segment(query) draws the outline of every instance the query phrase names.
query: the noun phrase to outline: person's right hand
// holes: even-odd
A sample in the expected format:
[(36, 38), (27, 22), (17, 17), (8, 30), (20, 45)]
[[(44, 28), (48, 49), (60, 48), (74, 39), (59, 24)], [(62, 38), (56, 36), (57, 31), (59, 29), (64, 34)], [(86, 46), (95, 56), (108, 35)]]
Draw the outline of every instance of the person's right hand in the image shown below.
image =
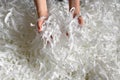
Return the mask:
[(79, 16), (78, 19), (78, 23), (83, 26), (84, 25), (84, 21), (82, 16)]
[(37, 22), (38, 32), (41, 32), (42, 30), (42, 26), (45, 21), (47, 18), (48, 17), (43, 16), (41, 17), (37, 20)]
[(45, 19), (41, 19), (37, 21), (38, 32), (41, 32), (42, 30), (42, 26), (45, 21)]

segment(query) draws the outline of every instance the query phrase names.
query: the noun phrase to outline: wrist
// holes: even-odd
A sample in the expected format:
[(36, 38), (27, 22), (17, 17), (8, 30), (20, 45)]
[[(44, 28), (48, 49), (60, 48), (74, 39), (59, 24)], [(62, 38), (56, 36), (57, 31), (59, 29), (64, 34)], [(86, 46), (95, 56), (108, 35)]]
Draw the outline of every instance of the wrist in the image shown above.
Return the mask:
[(39, 18), (43, 16), (48, 17), (48, 12), (46, 11), (42, 12), (44, 11), (38, 11), (38, 18)]
[(78, 12), (74, 12), (73, 17), (78, 16), (80, 16), (81, 15), (80, 11)]

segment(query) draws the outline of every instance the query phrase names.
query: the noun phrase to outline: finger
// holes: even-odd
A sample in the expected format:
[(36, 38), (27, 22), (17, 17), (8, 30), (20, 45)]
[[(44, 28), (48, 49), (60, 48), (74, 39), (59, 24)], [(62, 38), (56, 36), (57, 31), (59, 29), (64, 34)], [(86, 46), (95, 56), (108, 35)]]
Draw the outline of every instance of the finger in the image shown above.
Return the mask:
[(53, 36), (51, 34), (50, 38), (53, 39)]
[(70, 33), (66, 32), (66, 36), (69, 36), (69, 34)]
[(82, 25), (84, 24), (83, 18), (81, 17), (78, 18), (78, 23)]

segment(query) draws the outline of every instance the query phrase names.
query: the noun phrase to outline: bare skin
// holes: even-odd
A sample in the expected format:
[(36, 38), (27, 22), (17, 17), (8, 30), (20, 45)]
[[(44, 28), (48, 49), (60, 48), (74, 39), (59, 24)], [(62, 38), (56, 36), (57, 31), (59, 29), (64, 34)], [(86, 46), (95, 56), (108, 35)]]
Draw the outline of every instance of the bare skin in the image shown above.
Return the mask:
[[(74, 17), (80, 14), (80, 5), (79, 7), (80, 3), (80, 0), (69, 0), (69, 10), (73, 7), (75, 7), (75, 10), (73, 16)], [(78, 16), (78, 20), (79, 24), (83, 25), (84, 21), (83, 23), (83, 19), (81, 15), (79, 18)]]
[[(39, 18), (43, 16), (48, 17), (48, 12), (46, 0), (34, 0), (37, 10), (37, 13)], [(45, 20), (44, 19), (40, 19), (37, 23), (38, 27), (38, 32), (40, 32), (42, 27), (42, 23), (43, 24)]]
[[(46, 0), (34, 0), (35, 4), (36, 4), (37, 12), (39, 18), (43, 16), (45, 16), (47, 19), (48, 15), (48, 12)], [(73, 14), (73, 17), (75, 17), (75, 16), (80, 14), (80, 5), (79, 7), (80, 3), (80, 0), (69, 0), (69, 10), (73, 7), (75, 7), (75, 10)], [(40, 19), (40, 21), (39, 19), (37, 23), (38, 27), (38, 31), (41, 32), (42, 24), (44, 23), (45, 19)], [(80, 17), (82, 16), (78, 17), (78, 22), (79, 24), (83, 25), (84, 22), (82, 17)]]

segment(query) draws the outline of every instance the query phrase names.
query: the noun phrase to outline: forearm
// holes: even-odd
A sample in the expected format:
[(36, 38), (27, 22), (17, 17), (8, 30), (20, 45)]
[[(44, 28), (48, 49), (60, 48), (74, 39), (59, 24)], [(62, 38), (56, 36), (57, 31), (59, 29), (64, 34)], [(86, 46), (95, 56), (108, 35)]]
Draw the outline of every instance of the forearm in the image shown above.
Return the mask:
[(75, 7), (75, 11), (74, 14), (76, 15), (80, 13), (80, 0), (69, 0), (69, 10), (73, 7)]
[(47, 16), (47, 11), (48, 13), (46, 0), (34, 0), (36, 7), (38, 15), (38, 17), (45, 16)]

